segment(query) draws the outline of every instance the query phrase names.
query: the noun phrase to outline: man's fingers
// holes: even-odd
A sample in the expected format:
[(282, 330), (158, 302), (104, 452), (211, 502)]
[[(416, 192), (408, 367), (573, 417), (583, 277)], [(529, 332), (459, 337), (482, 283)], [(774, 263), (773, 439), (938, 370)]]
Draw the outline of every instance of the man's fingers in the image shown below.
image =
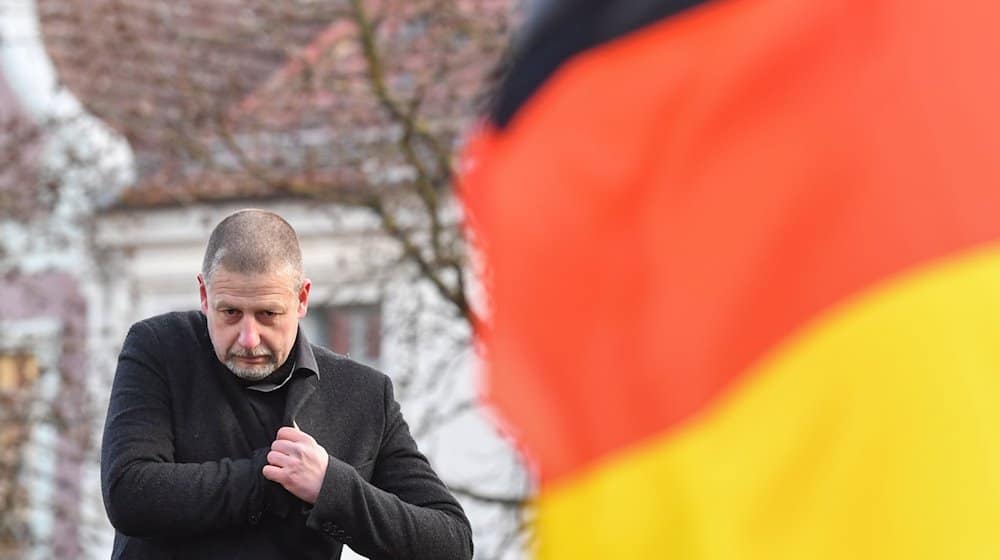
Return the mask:
[(288, 455), (297, 456), (301, 455), (301, 450), (298, 443), (287, 440), (275, 440), (270, 447), (271, 451), (276, 451)]
[(278, 430), (276, 438), (278, 440), (285, 440), (299, 442), (307, 442), (313, 439), (308, 433), (306, 433), (293, 427), (289, 427), (282, 427)]
[(282, 484), (284, 483), (285, 474), (281, 468), (271, 465), (265, 465), (262, 470), (262, 474), (266, 479)]
[(267, 455), (268, 464), (282, 468), (286, 467), (293, 463), (294, 459), (290, 456), (284, 453), (272, 450)]

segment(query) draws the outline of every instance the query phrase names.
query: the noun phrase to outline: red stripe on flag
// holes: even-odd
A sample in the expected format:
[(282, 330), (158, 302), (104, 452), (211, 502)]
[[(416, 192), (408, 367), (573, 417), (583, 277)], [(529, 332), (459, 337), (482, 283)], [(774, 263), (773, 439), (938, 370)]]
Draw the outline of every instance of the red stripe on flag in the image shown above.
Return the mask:
[(492, 267), (494, 304), (489, 394), (550, 480), (679, 424), (706, 405), (761, 355), (834, 302), (909, 268), (1000, 237), (1000, 159), (991, 152), (1000, 123), (1000, 74), (984, 71), (1000, 60), (1000, 45), (992, 23), (1000, 19), (1000, 6), (985, 1), (956, 7), (934, 2), (811, 2), (772, 0), (718, 2), (616, 41), (572, 61), (529, 101), (506, 129), (470, 151), (478, 166), (466, 182), (465, 196)]

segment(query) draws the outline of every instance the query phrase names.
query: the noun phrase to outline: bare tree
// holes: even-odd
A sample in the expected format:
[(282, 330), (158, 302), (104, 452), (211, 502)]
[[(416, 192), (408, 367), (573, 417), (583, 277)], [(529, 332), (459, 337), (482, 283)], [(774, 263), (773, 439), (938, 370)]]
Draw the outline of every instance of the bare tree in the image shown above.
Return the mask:
[[(88, 204), (96, 188), (114, 183), (99, 172), (96, 153), (89, 149), (64, 149), (53, 137), (59, 131), (79, 124), (74, 118), (34, 121), (8, 104), (0, 108), (0, 169), (0, 298), (5, 302), (0, 311), (0, 544), (0, 559), (28, 557), (44, 537), (56, 537), (44, 548), (59, 557), (79, 557), (80, 485), (76, 482), (83, 464), (94, 456), (95, 444), (93, 429), (101, 413), (89, 398), (85, 376), (86, 304), (72, 269), (37, 257), (79, 252), (81, 233), (89, 227)], [(35, 534), (30, 516), (40, 510), (48, 511), (53, 522), (49, 535)], [(80, 181), (83, 172), (95, 181), (89, 184)]]
[[(71, 117), (39, 120), (18, 107), (7, 88), (0, 97), (0, 295), (5, 304), (0, 309), (0, 558), (24, 558), (39, 540), (28, 517), (39, 507), (53, 512), (63, 526), (73, 526), (78, 520), (75, 505), (80, 496), (71, 484), (65, 492), (43, 496), (33, 488), (40, 479), (45, 486), (61, 485), (60, 477), (73, 476), (95, 444), (90, 427), (94, 425), (95, 410), (84, 389), (83, 369), (84, 303), (70, 275), (45, 262), (27, 263), (31, 258), (72, 244), (80, 226), (78, 204), (89, 193), (66, 186), (79, 178), (80, 169), (99, 170), (87, 150), (60, 150), (53, 135), (74, 123)], [(72, 533), (48, 547), (60, 556), (75, 556), (79, 551)]]

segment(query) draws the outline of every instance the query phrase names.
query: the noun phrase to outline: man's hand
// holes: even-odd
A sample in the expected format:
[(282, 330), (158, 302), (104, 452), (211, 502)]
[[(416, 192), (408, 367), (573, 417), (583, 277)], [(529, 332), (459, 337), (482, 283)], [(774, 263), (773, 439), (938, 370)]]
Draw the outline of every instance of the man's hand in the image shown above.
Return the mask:
[(267, 456), (268, 465), (263, 467), (263, 476), (281, 485), (292, 494), (310, 504), (315, 504), (324, 479), (329, 460), (329, 456), (325, 449), (316, 442), (312, 436), (296, 428), (290, 427), (281, 427), (277, 433), (277, 439), (271, 444), (271, 450)]

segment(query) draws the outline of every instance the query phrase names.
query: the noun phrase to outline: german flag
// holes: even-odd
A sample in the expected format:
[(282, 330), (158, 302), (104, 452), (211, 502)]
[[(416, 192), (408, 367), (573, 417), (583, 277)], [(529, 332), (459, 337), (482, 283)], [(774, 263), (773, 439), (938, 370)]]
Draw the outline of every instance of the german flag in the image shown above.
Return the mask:
[(462, 191), (474, 233), (487, 258), (491, 296), (490, 328), (481, 332), (488, 349), (487, 396), (540, 474), (537, 557), (545, 559), (1000, 559), (1000, 3), (982, 0), (726, 0), (678, 2), (544, 2), (520, 42), (490, 120), (471, 144)]

